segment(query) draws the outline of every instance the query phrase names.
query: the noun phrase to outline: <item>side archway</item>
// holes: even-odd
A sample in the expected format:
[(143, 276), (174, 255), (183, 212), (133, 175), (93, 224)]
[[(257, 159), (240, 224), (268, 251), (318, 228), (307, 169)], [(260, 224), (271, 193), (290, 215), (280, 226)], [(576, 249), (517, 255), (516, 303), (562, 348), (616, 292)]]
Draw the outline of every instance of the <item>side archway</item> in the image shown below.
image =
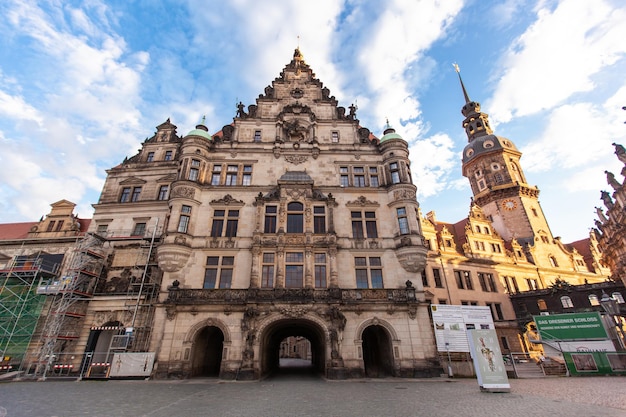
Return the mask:
[(375, 378), (391, 376), (395, 376), (394, 356), (397, 349), (395, 345), (399, 344), (395, 331), (389, 323), (373, 318), (361, 324), (358, 329), (357, 335), (361, 337), (356, 342), (357, 348), (360, 349), (360, 357), (362, 357), (365, 376)]

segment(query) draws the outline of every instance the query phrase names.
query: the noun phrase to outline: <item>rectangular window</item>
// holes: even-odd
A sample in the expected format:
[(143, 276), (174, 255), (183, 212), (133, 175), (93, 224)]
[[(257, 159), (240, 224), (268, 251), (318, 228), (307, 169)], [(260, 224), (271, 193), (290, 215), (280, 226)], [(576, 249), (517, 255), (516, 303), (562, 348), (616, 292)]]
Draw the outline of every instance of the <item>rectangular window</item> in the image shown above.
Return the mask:
[(357, 187), (365, 187), (365, 171), (363, 167), (355, 167), (353, 168), (354, 180), (354, 186)]
[(369, 176), (370, 182), (370, 186), (373, 187), (379, 187), (379, 182), (378, 171), (376, 167), (370, 167), (369, 170), (370, 178)]
[(432, 270), (434, 282), (435, 282), (435, 287), (440, 288), (444, 288), (442, 282), (440, 271), (438, 268), (433, 268)]
[(487, 292), (489, 291), (487, 286), (486, 275), (487, 274), (481, 273), (480, 272), (476, 275), (478, 275), (479, 283), (482, 290), (482, 291)]
[(148, 162), (152, 162), (154, 158), (154, 152), (148, 152), (146, 161)]
[(191, 181), (197, 181), (199, 177), (199, 170), (196, 168), (190, 168), (189, 173), (189, 177), (187, 178)]
[(362, 217), (362, 213), (360, 212), (351, 212), (352, 224), (352, 230), (353, 238), (356, 239), (362, 239), (364, 238), (364, 234)]
[(296, 253), (292, 252), (287, 252), (285, 255), (285, 288), (302, 288), (303, 286), (304, 258), (303, 253), (299, 252)]
[(422, 283), (424, 287), (428, 287), (429, 286), (427, 276), (425, 271), (424, 269), (421, 273), (421, 277)]
[(491, 245), (493, 253), (501, 253), (501, 249), (500, 245), (496, 243), (492, 243)]
[(400, 176), (398, 164), (399, 163), (395, 162), (389, 165), (390, 169), (391, 179), (392, 184), (396, 184), (400, 182)]
[(492, 274), (488, 273), (486, 276), (488, 286), (491, 292), (498, 292), (496, 283), (494, 278)]
[(211, 233), (211, 237), (221, 237), (223, 229), (224, 223), (225, 210), (215, 210), (214, 213), (212, 226)]
[(167, 150), (169, 151), (166, 151), (164, 159), (165, 161), (169, 161), (172, 160), (173, 153), (172, 152), (172, 151)]
[(410, 233), (406, 211), (406, 208), (397, 208), (397, 217), (399, 226), (400, 234), (404, 235)]
[(445, 299), (438, 299), (438, 304), (442, 305), (446, 305), (447, 304), (447, 300)]
[(238, 169), (239, 168), (235, 165), (228, 165), (227, 168), (226, 180), (225, 185), (228, 186), (233, 186), (237, 185)]
[(327, 284), (327, 278), (326, 253), (314, 253), (314, 262), (315, 284), (315, 288), (326, 288)]
[(337, 131), (332, 131), (331, 134), (331, 142), (334, 143), (338, 143), (339, 141), (339, 132)]
[(203, 288), (206, 289), (213, 289), (217, 287), (221, 289), (231, 289), (234, 263), (234, 256), (225, 256), (220, 258), (219, 256), (208, 256), (206, 264)]
[(133, 236), (143, 236), (145, 233), (146, 227), (146, 223), (136, 223), (133, 230), (132, 235)]
[(511, 277), (511, 281), (513, 288), (515, 292), (515, 293), (519, 293), (519, 289), (516, 277)]
[(61, 231), (62, 228), (64, 223), (64, 220), (59, 220), (57, 223), (57, 225), (55, 231)]
[(272, 288), (274, 285), (275, 253), (263, 253), (262, 261), (262, 265), (261, 288)]
[(383, 284), (382, 265), (380, 257), (355, 257), (355, 267), (357, 288), (384, 288)]
[(265, 213), (264, 233), (276, 233), (277, 211), (277, 206), (266, 206)]
[(121, 194), (120, 199), (119, 201), (122, 203), (129, 202), (130, 200), (131, 188), (129, 187), (124, 187)]
[(473, 290), (473, 286), (471, 278), (470, 273), (469, 271), (465, 271), (455, 270), (454, 273), (458, 289), (462, 289)]
[(339, 172), (340, 170), (340, 186), (343, 187), (349, 187), (349, 182), (348, 167), (340, 167)]
[(239, 210), (228, 210), (228, 216), (226, 226), (226, 231), (225, 236), (228, 237), (235, 237), (237, 233), (238, 223)]
[(56, 221), (51, 221), (48, 223), (47, 230), (45, 231), (49, 232), (53, 231), (54, 227), (56, 223)]
[(490, 308), (494, 321), (499, 320), (504, 320), (501, 304), (499, 303), (486, 303), (486, 305)]
[(245, 186), (249, 186), (251, 185), (252, 167), (251, 165), (244, 165), (243, 170), (242, 185)]
[(259, 130), (255, 130), (254, 137), (254, 142), (260, 142), (261, 140), (261, 131)]
[(314, 234), (322, 234), (326, 233), (325, 220), (325, 206), (314, 206)]
[(163, 185), (159, 187), (158, 200), (167, 200), (169, 187), (168, 185)]
[(366, 232), (368, 238), (376, 238), (378, 237), (376, 220), (376, 216), (375, 212), (369, 211), (363, 212), (365, 213), (355, 211), (351, 212), (352, 224), (353, 238), (357, 239), (361, 239), (365, 238), (364, 231)]
[(142, 187), (134, 187), (133, 190), (131, 200), (132, 202), (136, 202), (139, 201), (140, 195), (141, 195)]
[(213, 168), (212, 174), (211, 185), (216, 186), (220, 185), (221, 179), (222, 166), (220, 165), (214, 165)]
[(108, 225), (106, 224), (101, 224), (103, 225), (98, 225), (97, 229), (97, 233), (101, 235), (106, 235), (106, 234), (108, 230)]
[(185, 205), (183, 205), (181, 209), (181, 213), (179, 220), (178, 229), (176, 230), (180, 233), (187, 233), (188, 228), (190, 219), (191, 210), (191, 206)]

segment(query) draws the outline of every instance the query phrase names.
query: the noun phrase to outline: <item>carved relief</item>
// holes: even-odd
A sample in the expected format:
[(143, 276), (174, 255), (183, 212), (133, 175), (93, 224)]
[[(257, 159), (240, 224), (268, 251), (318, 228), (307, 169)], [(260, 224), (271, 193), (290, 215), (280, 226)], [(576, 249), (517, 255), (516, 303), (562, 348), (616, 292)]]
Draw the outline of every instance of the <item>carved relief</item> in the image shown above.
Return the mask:
[(285, 160), (290, 163), (297, 165), (305, 162), (308, 160), (308, 156), (304, 155), (285, 155)]
[(347, 202), (346, 205), (359, 206), (364, 206), (369, 205), (374, 206), (378, 206), (380, 205), (376, 202), (368, 200), (365, 196), (361, 196), (356, 199), (357, 200)]
[(241, 200), (234, 199), (230, 194), (226, 194), (222, 199), (217, 200), (212, 200), (209, 204), (228, 205), (232, 204), (237, 205), (242, 205), (246, 204)]
[(306, 308), (300, 307), (291, 306), (287, 307), (283, 307), (279, 308), (279, 312), (284, 315), (293, 318), (299, 318), (305, 315), (308, 311), (308, 309)]
[(409, 199), (414, 200), (416, 199), (416, 195), (415, 191), (407, 189), (400, 189), (394, 191), (394, 200), (404, 200)]
[(186, 198), (193, 199), (195, 195), (195, 189), (191, 187), (179, 186), (172, 190), (172, 197), (181, 197)]

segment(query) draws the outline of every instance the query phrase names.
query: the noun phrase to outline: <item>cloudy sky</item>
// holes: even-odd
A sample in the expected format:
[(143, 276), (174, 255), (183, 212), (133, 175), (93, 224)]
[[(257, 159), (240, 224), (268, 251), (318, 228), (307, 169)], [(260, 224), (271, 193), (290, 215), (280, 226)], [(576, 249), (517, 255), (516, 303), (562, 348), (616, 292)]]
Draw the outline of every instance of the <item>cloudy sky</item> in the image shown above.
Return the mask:
[(626, 7), (622, 0), (510, 0), (500, 1), (460, 0), (321, 0), (313, 1), (267, 0), (173, 0), (155, 1), (133, 0), (5, 0), (0, 3), (0, 135), (0, 222), (35, 221), (49, 212), (49, 204), (64, 198), (77, 203), (79, 217), (90, 217), (108, 169), (135, 154), (142, 141), (154, 133), (155, 127), (170, 117), (184, 135), (205, 115), (211, 132), (232, 121), (237, 100), (250, 104), (288, 63), (298, 42), (307, 62), (344, 107), (357, 102), (360, 122), (380, 137), (386, 118), (411, 145), (412, 170), (423, 212), (435, 210), (440, 221), (456, 222), (468, 214), (471, 193), (467, 180), (461, 174), (461, 151), (468, 141), (461, 126), (463, 98), (452, 64), (457, 62), (470, 95), (488, 113), (498, 135), (510, 138), (524, 154), (522, 161), (528, 182), (541, 188), (540, 200), (555, 235), (567, 242), (585, 238), (594, 221), (601, 189), (610, 190), (604, 171), (610, 170), (623, 180), (611, 142), (626, 144), (626, 75)]

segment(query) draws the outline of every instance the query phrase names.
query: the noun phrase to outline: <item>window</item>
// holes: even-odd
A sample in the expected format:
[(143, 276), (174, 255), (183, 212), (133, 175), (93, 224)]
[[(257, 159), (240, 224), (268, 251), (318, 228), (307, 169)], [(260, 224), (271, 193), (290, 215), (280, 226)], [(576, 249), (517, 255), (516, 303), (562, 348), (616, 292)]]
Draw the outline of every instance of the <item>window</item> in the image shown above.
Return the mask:
[(438, 299), (438, 304), (445, 305), (447, 304), (447, 300), (445, 299)]
[[(497, 292), (497, 288), (495, 280), (492, 273), (478, 273), (480, 283), (483, 290), (483, 291), (496, 292)], [(483, 283), (482, 281), (484, 281), (484, 286), (483, 288)], [(482, 276), (482, 280), (481, 281), (481, 276)]]
[(129, 202), (130, 200), (131, 188), (129, 187), (124, 187), (121, 194), (120, 199), (119, 201), (122, 203)]
[(373, 187), (379, 187), (379, 182), (378, 171), (377, 167), (370, 167), (369, 170), (369, 174), (370, 186)]
[(327, 278), (326, 253), (315, 253), (314, 258), (315, 288), (326, 288), (327, 284)]
[(497, 253), (502, 253), (500, 244), (495, 243), (491, 243), (492, 252)]
[(64, 223), (64, 220), (59, 220), (57, 223), (57, 225), (55, 231), (61, 231)]
[(489, 227), (485, 226), (484, 229), (484, 233), (486, 234), (490, 234), (490, 230)]
[(475, 246), (477, 250), (481, 250), (484, 251), (485, 249), (485, 247), (484, 242), (480, 241), (475, 241)]
[(454, 273), (457, 284), (458, 289), (464, 289), (471, 290), (473, 289), (473, 285), (471, 279), (470, 273), (469, 271), (465, 271), (455, 270)]
[(274, 273), (275, 265), (274, 267), (275, 257), (275, 253), (263, 253), (262, 264), (261, 287), (266, 288), (272, 288), (274, 285)]
[(172, 155), (173, 155), (172, 151), (168, 150), (169, 151), (166, 151), (164, 159), (165, 161), (169, 161), (172, 160)]
[(354, 180), (354, 187), (365, 187), (365, 172), (363, 167), (355, 167), (353, 168)]
[(348, 167), (340, 167), (340, 183), (341, 187), (349, 187), (349, 182)]
[(51, 221), (48, 223), (47, 230), (45, 231), (49, 232), (53, 231), (56, 221)]
[(596, 306), (600, 305), (598, 296), (594, 294), (591, 294), (587, 296), (591, 306)]
[(478, 187), (480, 191), (484, 190), (486, 187), (484, 180), (480, 180), (479, 182), (478, 180)]
[(400, 176), (398, 164), (397, 162), (394, 162), (389, 165), (390, 169), (391, 179), (392, 184), (396, 184), (400, 182)]
[(534, 216), (537, 217), (538, 217), (538, 213), (536, 209), (535, 208), (531, 208), (531, 210)]
[(238, 170), (238, 166), (234, 165), (228, 165), (227, 167), (226, 180), (225, 185), (228, 186), (233, 186), (237, 185)]
[(501, 344), (504, 350), (510, 350), (510, 347), (506, 336), (501, 336), (500, 341), (501, 339)]
[(538, 299), (537, 301), (537, 305), (540, 311), (546, 311), (547, 309), (547, 304), (545, 300), (543, 299)]
[(494, 176), (494, 179), (497, 184), (498, 182), (498, 184), (503, 182), (503, 178), (501, 174), (500, 173), (496, 173)]
[(490, 307), (492, 315), (494, 321), (499, 320), (504, 320), (501, 304), (499, 303), (486, 303), (486, 305)]
[(478, 275), (479, 283), (482, 290), (482, 291), (487, 292), (489, 291), (487, 285), (485, 274), (480, 272), (476, 275)]
[(181, 209), (181, 214), (179, 218), (178, 229), (176, 230), (180, 233), (187, 233), (188, 228), (190, 219), (191, 210), (191, 206), (183, 205)]
[(537, 290), (538, 288), (538, 283), (536, 279), (526, 278), (527, 285), (529, 290)]
[(287, 252), (285, 255), (285, 288), (303, 288), (304, 257), (302, 252)]
[(435, 287), (440, 288), (444, 288), (442, 282), (440, 271), (438, 268), (433, 268), (432, 270), (434, 282), (435, 282)]
[(261, 131), (259, 130), (255, 130), (254, 137), (254, 142), (260, 142), (261, 140)]
[(226, 231), (225, 236), (228, 237), (235, 237), (237, 233), (238, 226), (238, 222), (239, 210), (228, 210), (228, 216), (226, 226)]
[(618, 304), (622, 304), (626, 302), (625, 301), (621, 293), (619, 292), (614, 292), (611, 294), (611, 298), (613, 298)]
[(139, 201), (140, 195), (141, 195), (142, 187), (134, 187), (133, 190), (132, 194), (131, 199), (132, 202), (136, 202)]
[(303, 217), (304, 207), (302, 203), (296, 202), (290, 202), (287, 207), (287, 233), (303, 233)]
[(357, 288), (383, 288), (383, 282), (381, 258), (379, 257), (355, 257), (355, 262), (356, 280)]
[(551, 266), (556, 268), (557, 267), (559, 266), (557, 261), (555, 257), (554, 256), (550, 256), (549, 259)]
[(572, 301), (570, 297), (568, 296), (563, 296), (560, 298), (563, 309), (564, 308), (573, 308), (574, 306)]
[(432, 244), (430, 239), (425, 239), (424, 242), (425, 247), (429, 250), (432, 250)]
[(167, 200), (169, 187), (168, 185), (163, 185), (159, 187), (158, 200)]
[(98, 225), (97, 229), (97, 233), (100, 234), (106, 234), (108, 230), (108, 225), (106, 224), (101, 224), (103, 225)]
[(351, 212), (352, 224), (353, 238), (357, 239), (361, 239), (365, 238), (364, 231), (365, 229), (368, 238), (378, 238), (377, 232), (376, 217), (375, 212), (371, 211), (362, 212), (358, 211)]
[(251, 185), (252, 167), (251, 165), (244, 165), (243, 170), (242, 185), (245, 186), (249, 186)]
[(234, 263), (234, 256), (224, 256), (220, 258), (219, 256), (208, 256), (207, 258), (204, 281), (203, 288), (208, 289), (212, 289), (218, 287), (221, 289), (226, 289), (231, 288)]
[(332, 131), (331, 134), (331, 142), (334, 143), (338, 143), (339, 141), (339, 132), (337, 131)]
[(314, 233), (319, 234), (326, 233), (325, 222), (325, 206), (314, 206), (314, 219), (313, 217), (314, 225)]
[(266, 206), (265, 211), (264, 233), (276, 233), (277, 211), (277, 206)]
[(511, 282), (513, 286), (515, 293), (519, 293), (519, 289), (518, 284), (516, 278), (517, 277), (511, 277)]
[(221, 179), (222, 166), (220, 165), (214, 165), (213, 168), (211, 181), (211, 185), (216, 186), (220, 185)]
[(237, 233), (238, 223), (239, 210), (228, 210), (228, 213), (224, 210), (215, 210), (213, 220), (211, 233), (211, 237), (222, 237), (222, 233), (224, 228), (224, 224), (226, 221), (226, 228), (224, 236), (227, 237), (235, 237)]
[(189, 174), (188, 179), (191, 181), (197, 181), (199, 177), (199, 173), (200, 161), (198, 160), (192, 159), (191, 162), (191, 167), (189, 171)]
[(397, 215), (400, 233), (401, 235), (409, 234), (410, 230), (409, 229), (408, 220), (406, 212), (406, 208), (397, 208), (396, 211), (397, 211)]
[(154, 152), (148, 152), (146, 161), (148, 162), (152, 162), (154, 158)]
[(133, 236), (143, 236), (145, 233), (146, 227), (146, 223), (136, 223), (133, 230), (132, 235)]

